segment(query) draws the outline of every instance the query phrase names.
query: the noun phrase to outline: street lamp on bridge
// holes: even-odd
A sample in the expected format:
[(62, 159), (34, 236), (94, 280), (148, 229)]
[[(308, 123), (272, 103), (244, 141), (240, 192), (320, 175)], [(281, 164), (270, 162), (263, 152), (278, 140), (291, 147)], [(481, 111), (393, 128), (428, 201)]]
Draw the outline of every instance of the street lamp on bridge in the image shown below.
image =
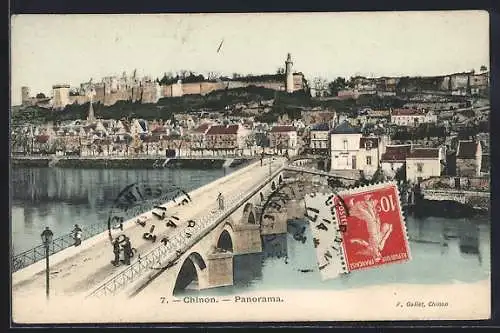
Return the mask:
[(46, 294), (47, 300), (49, 297), (49, 273), (50, 275), (49, 268), (49, 246), (52, 241), (53, 236), (53, 232), (48, 228), (50, 227), (46, 227), (46, 229), (42, 232), (41, 236), (43, 244), (45, 247), (46, 267)]

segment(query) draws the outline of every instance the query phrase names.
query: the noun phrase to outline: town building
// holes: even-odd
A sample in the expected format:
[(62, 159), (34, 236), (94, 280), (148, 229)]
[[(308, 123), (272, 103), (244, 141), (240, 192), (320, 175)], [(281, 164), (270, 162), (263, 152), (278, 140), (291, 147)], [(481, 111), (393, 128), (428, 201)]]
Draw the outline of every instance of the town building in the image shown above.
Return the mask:
[(248, 133), (240, 124), (233, 124), (231, 125), (214, 125), (210, 127), (206, 133), (206, 149), (211, 153), (215, 155), (234, 155), (238, 154), (240, 150), (244, 149), (245, 143), (245, 138)]
[(441, 162), (442, 158), (441, 153), (441, 149), (437, 148), (413, 148), (406, 157), (406, 177), (408, 182), (415, 183), (419, 183), (423, 180), (433, 177), (437, 177), (441, 176), (442, 165)]
[(274, 126), (269, 133), (269, 147), (273, 150), (278, 153), (283, 153), (284, 151), (295, 150), (297, 149), (297, 130), (292, 126), (283, 125), (285, 126)]
[(359, 150), (360, 142), (362, 135), (360, 129), (353, 126), (346, 121), (344, 121), (330, 132), (331, 169), (332, 170), (343, 170), (350, 169), (357, 170), (357, 155)]
[(317, 124), (313, 126), (309, 132), (309, 151), (313, 154), (320, 154), (329, 155), (330, 151), (329, 149), (330, 133), (330, 125), (327, 123), (320, 123), (322, 124)]
[(384, 152), (381, 157), (381, 169), (384, 175), (391, 179), (395, 178), (396, 174), (400, 169), (405, 168), (406, 162), (406, 158), (409, 154), (413, 145), (407, 144), (409, 145), (387, 145)]
[(474, 141), (459, 141), (458, 143), (456, 155), (456, 170), (457, 176), (462, 177), (477, 177), (481, 176), (482, 152), (482, 146), (480, 141)]
[(211, 126), (211, 123), (206, 122), (201, 124), (190, 133), (191, 143), (191, 149), (196, 150), (204, 150), (206, 147), (206, 135)]
[(398, 126), (409, 126), (407, 127), (417, 126), (424, 123), (437, 123), (437, 115), (432, 111), (426, 111), (422, 109), (395, 109), (391, 111), (391, 123)]
[(380, 165), (380, 160), (384, 149), (383, 142), (380, 137), (373, 136), (368, 137), (361, 137), (359, 143), (359, 150), (357, 154), (357, 169), (362, 171), (364, 176), (368, 178), (372, 177), (378, 169)]

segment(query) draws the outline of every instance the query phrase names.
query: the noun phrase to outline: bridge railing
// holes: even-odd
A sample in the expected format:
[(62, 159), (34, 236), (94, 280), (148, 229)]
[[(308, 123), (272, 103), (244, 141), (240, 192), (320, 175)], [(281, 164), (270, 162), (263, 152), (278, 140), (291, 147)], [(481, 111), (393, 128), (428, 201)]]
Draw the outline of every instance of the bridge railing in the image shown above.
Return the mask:
[[(130, 283), (134, 281), (146, 271), (150, 271), (153, 269), (162, 269), (158, 266), (165, 262), (172, 262), (182, 255), (185, 250), (192, 242), (196, 243), (202, 236), (204, 230), (209, 229), (214, 224), (218, 224), (221, 217), (225, 214), (228, 209), (222, 211), (212, 211), (210, 214), (195, 220), (196, 224), (193, 228), (186, 229), (182, 229), (169, 236), (166, 245), (159, 245), (151, 250), (143, 256), (139, 256), (136, 262), (132, 264), (93, 291), (89, 296), (105, 296), (110, 294), (114, 294)], [(232, 207), (244, 197), (244, 193), (240, 193), (226, 203), (226, 207)], [(186, 232), (190, 232), (189, 237)]]
[[(237, 207), (254, 195), (258, 190), (274, 178), (283, 168), (283, 166), (279, 166), (257, 186), (246, 192), (241, 192), (226, 201), (224, 210), (212, 210), (209, 215), (205, 215), (197, 220), (195, 217), (196, 224), (194, 228), (178, 230), (173, 236), (168, 237), (168, 241), (165, 246), (163, 244), (156, 247), (143, 256), (138, 257), (137, 261), (132, 264), (122, 271), (112, 277), (90, 293), (88, 296), (101, 296), (112, 295), (123, 288), (131, 282), (135, 281), (139, 277), (146, 271), (150, 271), (153, 269), (163, 269), (159, 267), (154, 268), (154, 264), (160, 266), (164, 262), (174, 262), (186, 251), (219, 224), (223, 218), (232, 212)], [(192, 235), (187, 237), (186, 231)]]
[[(45, 259), (45, 245), (42, 244), (18, 254), (17, 254), (12, 257), (12, 272), (15, 272), (39, 261)], [(53, 239), (49, 246), (49, 256), (75, 245), (75, 241), (72, 233), (69, 233)], [(82, 226), (82, 241), (101, 233), (107, 229), (107, 223), (100, 223), (86, 226)]]

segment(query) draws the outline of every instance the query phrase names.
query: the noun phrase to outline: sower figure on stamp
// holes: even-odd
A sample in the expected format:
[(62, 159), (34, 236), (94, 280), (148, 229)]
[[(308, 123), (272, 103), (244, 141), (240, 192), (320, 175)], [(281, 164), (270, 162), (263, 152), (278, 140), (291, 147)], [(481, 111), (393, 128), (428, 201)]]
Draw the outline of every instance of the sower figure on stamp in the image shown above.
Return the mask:
[(113, 247), (114, 259), (111, 263), (115, 266), (119, 266), (120, 258), (120, 251), (121, 253), (120, 245), (118, 239), (115, 239), (113, 243)]
[(224, 210), (224, 198), (222, 194), (222, 193), (219, 192), (217, 199), (218, 200), (219, 210)]
[(82, 229), (77, 225), (79, 224), (75, 224), (73, 231), (72, 230), (74, 242), (74, 246), (79, 246), (81, 243), (81, 239)]

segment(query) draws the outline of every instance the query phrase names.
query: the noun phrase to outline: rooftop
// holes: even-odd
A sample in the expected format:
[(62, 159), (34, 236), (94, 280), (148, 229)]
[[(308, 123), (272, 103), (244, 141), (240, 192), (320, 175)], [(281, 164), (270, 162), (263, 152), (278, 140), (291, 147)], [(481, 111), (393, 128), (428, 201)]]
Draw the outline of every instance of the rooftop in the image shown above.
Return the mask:
[(330, 128), (329, 124), (325, 123), (319, 123), (321, 124), (316, 124), (310, 129), (313, 131), (329, 131), (330, 129)]
[(460, 141), (458, 142), (457, 153), (457, 158), (464, 159), (475, 159), (476, 157), (476, 153), (478, 149), (478, 143), (473, 141)]
[(349, 122), (345, 121), (343, 121), (343, 122), (333, 129), (330, 133), (333, 134), (360, 134), (361, 132), (359, 128), (352, 126)]
[(394, 116), (418, 116), (425, 115), (425, 111), (411, 108), (412, 109), (396, 109), (392, 110), (391, 114)]
[(237, 134), (239, 129), (239, 125), (215, 125), (210, 127), (206, 134), (209, 135), (232, 134)]
[(283, 132), (292, 132), (296, 131), (295, 127), (291, 126), (274, 126), (271, 130), (272, 133)]
[(204, 123), (200, 125), (195, 129), (194, 128), (194, 132), (200, 133), (204, 133), (206, 131), (210, 128), (211, 124), (207, 123)]
[(380, 161), (401, 162), (405, 161), (406, 157), (409, 153), (411, 149), (411, 145), (399, 145), (395, 146), (388, 146), (386, 147), (386, 151), (382, 156)]
[(412, 159), (430, 159), (439, 158), (439, 153), (440, 149), (438, 148), (415, 148), (407, 154), (407, 158)]

